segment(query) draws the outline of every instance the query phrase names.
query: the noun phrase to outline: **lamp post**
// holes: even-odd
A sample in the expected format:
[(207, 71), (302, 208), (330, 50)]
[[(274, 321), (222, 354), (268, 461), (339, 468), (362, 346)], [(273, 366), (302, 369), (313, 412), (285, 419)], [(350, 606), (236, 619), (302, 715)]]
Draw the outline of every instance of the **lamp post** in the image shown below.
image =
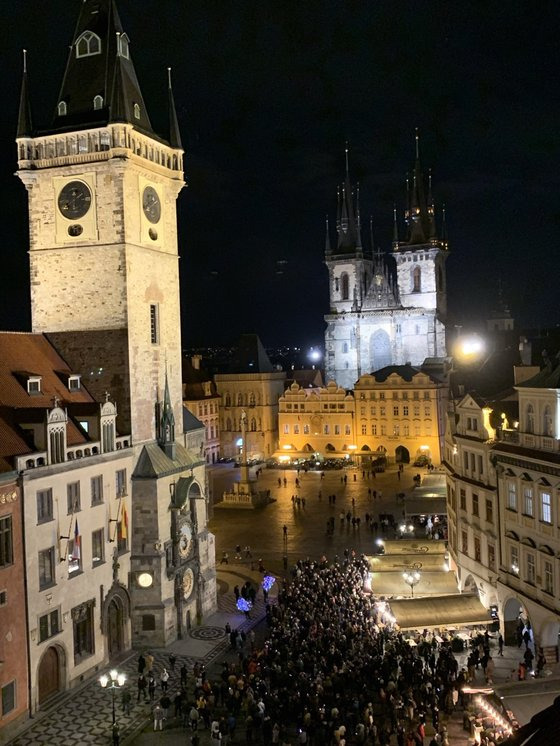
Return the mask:
[(125, 684), (126, 676), (124, 673), (120, 673), (115, 669), (110, 671), (109, 675), (104, 674), (99, 678), (99, 682), (104, 689), (109, 688), (112, 693), (112, 740), (113, 746), (118, 746), (119, 742), (119, 733), (116, 720), (115, 697), (115, 690), (120, 689)]
[(403, 572), (403, 578), (404, 582), (410, 586), (411, 590), (411, 597), (415, 596), (414, 595), (414, 586), (419, 582), (421, 578), (421, 574), (417, 571), (410, 572)]

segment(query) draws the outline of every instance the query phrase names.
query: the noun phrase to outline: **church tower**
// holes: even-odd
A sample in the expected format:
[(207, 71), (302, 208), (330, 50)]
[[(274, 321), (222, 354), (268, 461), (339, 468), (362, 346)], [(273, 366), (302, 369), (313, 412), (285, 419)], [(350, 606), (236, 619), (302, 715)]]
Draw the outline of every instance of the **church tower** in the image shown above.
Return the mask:
[(138, 644), (165, 645), (183, 635), (190, 625), (215, 609), (216, 593), (214, 536), (207, 529), (208, 514), (203, 425), (183, 416), (176, 198), (184, 185), (182, 147), (168, 70), (167, 83), (169, 128), (163, 137), (154, 132), (132, 62), (130, 41), (121, 24), (114, 0), (83, 0), (51, 126), (41, 131), (33, 129), (25, 65), (17, 133), (18, 173), (29, 193), (32, 331), (45, 333), (98, 401), (107, 390), (119, 405), (118, 430), (131, 434), (133, 449), (130, 595), (133, 639)]
[(360, 376), (389, 366), (409, 364), (420, 367), (426, 358), (440, 358), (446, 355), (445, 327), (446, 311), (445, 263), (448, 251), (444, 220), (438, 235), (430, 174), (426, 193), (424, 179), (420, 164), (418, 135), (416, 137), (416, 159), (411, 183), (407, 183), (406, 237), (399, 241), (399, 227), (395, 208), (392, 252), (388, 254), (375, 249), (372, 242), (372, 259), (365, 256), (361, 243), (359, 206), (354, 204), (347, 167), (345, 185), (339, 190), (336, 249), (332, 249), (327, 225), (325, 260), (329, 273), (330, 311), (325, 317), (326, 380), (333, 380), (341, 387), (351, 389)]
[(172, 406), (177, 422), (181, 414), (181, 359), (176, 200), (183, 185), (183, 154), (169, 78), (169, 130), (164, 139), (154, 132), (132, 62), (130, 41), (122, 26), (114, 0), (85, 0), (81, 8), (51, 126), (37, 132), (32, 129), (25, 69), (18, 129), (18, 174), (27, 189), (29, 198), (32, 331), (46, 332), (73, 367), (83, 371), (83, 381), (98, 399), (108, 389), (119, 402), (119, 428), (131, 434), (136, 444), (155, 438), (154, 399), (163, 385), (167, 365)]

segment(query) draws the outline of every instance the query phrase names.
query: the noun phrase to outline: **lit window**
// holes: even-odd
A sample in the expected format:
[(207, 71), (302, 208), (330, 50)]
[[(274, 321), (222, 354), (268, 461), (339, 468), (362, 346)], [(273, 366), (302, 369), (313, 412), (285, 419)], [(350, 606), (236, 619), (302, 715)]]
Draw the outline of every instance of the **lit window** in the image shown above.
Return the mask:
[(540, 496), (541, 506), (541, 513), (540, 520), (545, 523), (552, 524), (551, 499), (551, 494), (546, 492), (542, 492)]
[(494, 570), (495, 570), (496, 559), (495, 552), (495, 546), (491, 544), (488, 544), (488, 565), (489, 569)]
[(135, 103), (133, 107), (133, 109), (134, 117), (139, 120), (140, 118), (140, 108), (139, 104)]
[(76, 391), (80, 390), (81, 386), (81, 382), (80, 376), (75, 375), (68, 377), (68, 389), (71, 391)]
[(67, 105), (65, 101), (60, 101), (58, 104), (57, 108), (57, 112), (59, 116), (63, 116), (67, 115)]
[(512, 482), (508, 482), (507, 489), (507, 508), (511, 510), (517, 511), (517, 497), (516, 484)]
[(530, 584), (535, 584), (535, 579), (536, 575), (535, 568), (535, 556), (531, 553), (527, 553), (526, 562), (527, 577), (526, 578), (527, 582), (532, 583)]
[(304, 434), (309, 434), (310, 432), (310, 426), (307, 424), (306, 423), (303, 427), (303, 430)]
[(533, 491), (532, 487), (525, 487), (524, 492), (524, 515), (532, 517), (534, 516)]
[(519, 555), (517, 547), (511, 545), (510, 550), (511, 568), (514, 573), (517, 574), (519, 573)]
[(366, 426), (365, 424), (361, 426), (361, 434), (363, 435), (367, 435), (367, 424)]
[(100, 95), (96, 95), (93, 100), (93, 106), (94, 110), (98, 110), (103, 108), (103, 97)]
[(371, 429), (371, 434), (375, 436), (377, 435), (377, 426), (376, 424), (372, 424)]
[(94, 33), (86, 29), (76, 41), (76, 57), (78, 58), (96, 55), (101, 53), (101, 38)]
[(123, 33), (119, 37), (119, 55), (127, 59), (129, 58), (129, 39), (127, 35)]
[(345, 435), (349, 435), (351, 434), (351, 430), (350, 425), (345, 425)]

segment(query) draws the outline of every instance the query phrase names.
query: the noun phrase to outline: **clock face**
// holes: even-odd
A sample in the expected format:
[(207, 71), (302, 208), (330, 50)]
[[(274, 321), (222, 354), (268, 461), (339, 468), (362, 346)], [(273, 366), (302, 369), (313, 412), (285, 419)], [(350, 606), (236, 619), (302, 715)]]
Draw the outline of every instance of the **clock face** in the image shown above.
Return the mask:
[(151, 186), (146, 186), (143, 192), (142, 205), (145, 216), (150, 222), (154, 224), (158, 223), (161, 217), (161, 203), (158, 195), (155, 189)]
[(192, 592), (194, 584), (194, 576), (192, 568), (188, 568), (185, 572), (183, 576), (182, 583), (183, 597), (185, 601), (189, 598)]
[(67, 218), (72, 220), (83, 217), (87, 213), (90, 208), (92, 200), (92, 194), (87, 184), (81, 181), (71, 181), (65, 185), (59, 193), (58, 202), (58, 207), (62, 215)]
[(192, 545), (192, 529), (189, 523), (183, 523), (179, 530), (179, 534), (178, 549), (180, 556), (183, 558), (187, 557), (190, 552)]

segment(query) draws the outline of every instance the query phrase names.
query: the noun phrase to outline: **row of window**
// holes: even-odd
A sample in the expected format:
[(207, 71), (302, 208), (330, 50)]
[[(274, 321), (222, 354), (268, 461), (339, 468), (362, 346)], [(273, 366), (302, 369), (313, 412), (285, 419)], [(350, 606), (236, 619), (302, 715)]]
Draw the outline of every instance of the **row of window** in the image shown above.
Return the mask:
[[(226, 418), (224, 429), (227, 431), (232, 431), (236, 432), (241, 431), (241, 420), (239, 424), (239, 428), (236, 427), (236, 419)], [(260, 418), (257, 426), (257, 421), (254, 417), (249, 420), (248, 427), (249, 431), (255, 432), (262, 429)]]
[[(546, 405), (542, 414), (541, 427), (541, 434), (550, 437), (554, 437), (553, 416), (551, 405)], [(525, 432), (530, 433), (536, 433), (536, 417), (535, 410), (532, 404), (528, 404), (525, 411)]]
[[(496, 550), (495, 545), (488, 542), (487, 547), (486, 565), (491, 570), (496, 571)], [(468, 533), (466, 530), (462, 530), (461, 535), (461, 552), (469, 557), (469, 550)], [(481, 542), (480, 537), (474, 535), (474, 559), (478, 562), (482, 562), (481, 555)]]
[[(411, 433), (411, 429), (408, 424), (402, 425), (395, 424), (389, 428), (384, 424), (378, 425), (373, 423), (370, 427), (370, 434), (374, 436), (380, 435), (385, 436), (390, 433), (394, 436), (402, 436), (409, 437)], [(344, 435), (351, 436), (351, 425), (344, 425), (336, 424), (332, 426), (324, 423), (322, 433), (324, 435), (342, 435), (344, 429)], [(301, 425), (297, 424), (291, 425), (283, 424), (283, 435), (289, 435), (310, 434), (310, 424), (305, 424)], [(420, 425), (414, 425), (413, 430), (414, 436), (418, 437), (422, 434)], [(430, 423), (426, 423), (424, 430), (424, 435), (431, 436), (432, 431)], [(361, 427), (361, 435), (368, 435), (368, 426), (364, 423)]]
[(205, 402), (204, 404), (200, 403), (198, 405), (198, 416), (200, 417), (214, 414), (218, 414), (218, 405), (217, 401), (212, 401), (210, 402)]
[(528, 551), (524, 551), (524, 563), (522, 568), (519, 559), (519, 547), (512, 545), (510, 547), (510, 562), (511, 570), (516, 576), (521, 576), (524, 581), (535, 586), (540, 586), (547, 594), (554, 595), (554, 576), (553, 563), (551, 559), (541, 560), (541, 576), (537, 576), (536, 566), (536, 556), (534, 552)]
[(248, 393), (238, 393), (236, 397), (232, 397), (231, 393), (224, 393), (224, 407), (232, 407), (232, 401), (236, 402), (235, 406), (257, 406), (257, 399), (256, 395), (252, 392)]
[(211, 425), (206, 427), (205, 432), (205, 436), (207, 441), (208, 440), (213, 439), (218, 437), (218, 426), (216, 425)]
[[(56, 584), (56, 575), (55, 546), (39, 551), (38, 555), (39, 589), (43, 590)], [(77, 545), (73, 538), (67, 542), (66, 558), (68, 565), (68, 577), (72, 577), (82, 572), (84, 559), (81, 536)], [(91, 551), (92, 569), (105, 562), (105, 529), (101, 528), (92, 532)], [(117, 550), (119, 554), (128, 550), (127, 535), (123, 536), (122, 523), (117, 522)]]
[[(54, 516), (53, 507), (53, 493), (52, 488), (37, 491), (37, 519), (38, 523), (42, 523), (53, 520)], [(80, 481), (67, 484), (67, 512), (69, 515), (81, 511), (81, 496)], [(103, 503), (104, 498), (103, 483), (103, 476), (96, 476), (91, 478), (90, 485), (91, 505), (95, 506)], [(122, 469), (115, 472), (115, 489), (117, 498), (123, 497), (127, 491), (127, 473), (126, 469)]]
[[(508, 481), (507, 486), (507, 492), (506, 505), (509, 510), (518, 512), (520, 507), (523, 515), (530, 517), (535, 517), (535, 494), (534, 487), (530, 484), (525, 484), (522, 486), (521, 505), (519, 505), (517, 485), (514, 481)], [(552, 493), (547, 490), (539, 490), (538, 494), (539, 512), (539, 520), (548, 524), (552, 524), (553, 520), (552, 509)]]
[(472, 474), (476, 474), (480, 477), (483, 477), (485, 472), (483, 455), (468, 451), (463, 451), (463, 463), (464, 471)]
[[(471, 515), (477, 517), (481, 517), (481, 507), (478, 493), (472, 493), (471, 500)], [(485, 498), (485, 518), (488, 523), (493, 523), (493, 501), (489, 498)], [(467, 512), (467, 498), (465, 489), (461, 488), (460, 491), (460, 509)]]
[[(402, 399), (404, 401), (409, 400), (409, 395), (407, 391), (398, 392), (393, 390), (391, 397), (387, 397), (384, 391), (379, 392), (371, 391), (369, 397), (370, 400), (374, 401), (378, 398), (382, 401), (390, 398), (394, 400)], [(412, 392), (412, 400), (418, 400), (421, 398), (428, 401), (431, 398), (429, 389), (424, 391), (422, 397), (420, 395), (420, 391), (416, 390)], [(360, 392), (359, 397), (360, 400), (364, 400), (367, 398), (365, 392)]]

